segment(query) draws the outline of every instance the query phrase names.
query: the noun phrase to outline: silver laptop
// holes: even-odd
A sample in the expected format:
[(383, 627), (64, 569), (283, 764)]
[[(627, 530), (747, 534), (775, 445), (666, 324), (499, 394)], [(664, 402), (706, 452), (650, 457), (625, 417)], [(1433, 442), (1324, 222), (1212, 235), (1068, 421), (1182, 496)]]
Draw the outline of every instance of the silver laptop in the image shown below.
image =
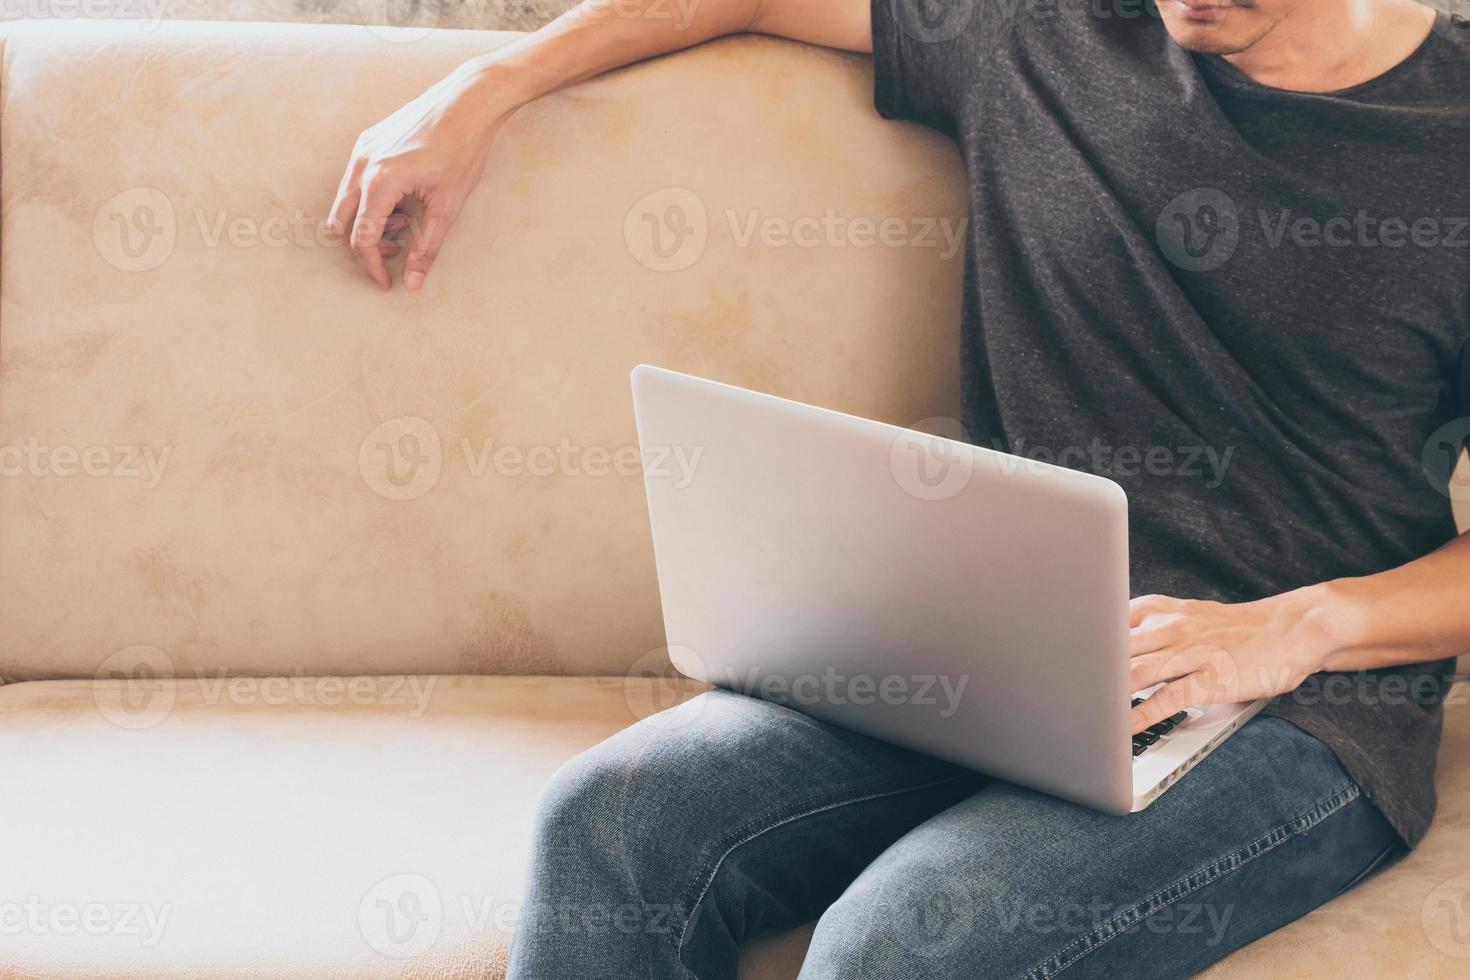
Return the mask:
[(1136, 741), (1129, 732), (1130, 689), (1127, 500), (1120, 486), (1104, 478), (641, 364), (631, 374), (667, 641), (675, 668), (698, 680), (788, 705), (820, 719), (1104, 811), (1121, 814), (1143, 809), (1260, 709), (1264, 702), (1190, 709)]

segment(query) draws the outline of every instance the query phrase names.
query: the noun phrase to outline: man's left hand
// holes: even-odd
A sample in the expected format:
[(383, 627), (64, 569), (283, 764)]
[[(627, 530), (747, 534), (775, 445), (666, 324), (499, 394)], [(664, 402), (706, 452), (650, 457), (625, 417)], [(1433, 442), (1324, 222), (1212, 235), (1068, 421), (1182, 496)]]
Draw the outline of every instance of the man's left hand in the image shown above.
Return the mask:
[(1153, 595), (1142, 596), (1131, 601), (1131, 690), (1139, 691), (1164, 682), (1163, 686), (1132, 711), (1132, 731), (1136, 733), (1186, 708), (1219, 703), (1245, 702), (1292, 691), (1321, 667), (1329, 651), (1313, 602), (1296, 592), (1267, 599), (1236, 604)]

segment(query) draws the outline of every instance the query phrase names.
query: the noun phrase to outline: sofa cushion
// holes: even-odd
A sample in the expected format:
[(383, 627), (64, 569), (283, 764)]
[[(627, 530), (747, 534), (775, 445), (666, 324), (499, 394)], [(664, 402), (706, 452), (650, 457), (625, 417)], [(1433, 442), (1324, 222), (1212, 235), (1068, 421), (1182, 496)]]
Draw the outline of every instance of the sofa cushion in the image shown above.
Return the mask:
[[(0, 930), (20, 916), (40, 921), (0, 936), (0, 976), (117, 977), (308, 976), (312, 977), (481, 976), (496, 974), (504, 961), (506, 917), (517, 905), (534, 800), (559, 763), (636, 719), (654, 682), (604, 678), (550, 679), (420, 676), (407, 678), (316, 678), (22, 683), (0, 687), (0, 756), (6, 760), (5, 789), (0, 795)], [(405, 932), (391, 932), (385, 914), (397, 909)], [(92, 930), (69, 921), (86, 914), (98, 917)]]
[[(304, 678), (30, 682), (0, 687), (0, 756), (6, 760), (5, 794), (0, 795), (0, 977), (499, 977), (516, 917), (535, 799), (560, 762), (640, 717), (698, 689), (646, 679), (418, 676), (390, 678)], [(1458, 686), (1440, 766), (1441, 811), (1421, 848), (1328, 906), (1236, 954), (1207, 973), (1208, 977), (1464, 976), (1470, 954), (1465, 910), (1470, 908), (1470, 711), (1464, 684)], [(771, 980), (794, 978), (809, 928), (751, 941), (741, 976)]]

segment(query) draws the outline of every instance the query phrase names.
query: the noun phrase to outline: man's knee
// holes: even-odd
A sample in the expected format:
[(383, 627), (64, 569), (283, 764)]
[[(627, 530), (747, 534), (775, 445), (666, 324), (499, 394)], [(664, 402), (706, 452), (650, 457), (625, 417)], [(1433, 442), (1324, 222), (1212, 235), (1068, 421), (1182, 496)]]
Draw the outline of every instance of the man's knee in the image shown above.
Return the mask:
[(638, 750), (626, 741), (610, 740), (586, 750), (563, 764), (554, 774), (543, 790), (536, 814), (537, 835), (545, 845), (574, 849), (607, 847), (614, 843), (610, 838), (624, 827), (623, 815), (631, 798), (645, 797), (648, 788), (642, 784), (658, 778), (658, 774), (641, 765)]
[(552, 777), (542, 794), (536, 821), (543, 838), (551, 836), (573, 846), (595, 846), (638, 836), (641, 827), (661, 837), (677, 829), (674, 824), (693, 802), (712, 792), (716, 774), (727, 773), (742, 763), (749, 765), (751, 742), (762, 738), (758, 715), (769, 706), (717, 690), (647, 719), (570, 759)]
[(946, 965), (953, 958), (967, 958), (974, 947), (974, 920), (972, 903), (966, 889), (951, 886), (942, 869), (928, 866), (886, 869), (888, 874), (865, 873), (821, 916), (802, 976), (842, 979), (966, 975), (948, 973)]
[(1005, 914), (1004, 903), (987, 900), (976, 878), (963, 869), (963, 861), (945, 861), (942, 856), (911, 856), (899, 861), (889, 855), (864, 872), (820, 918), (802, 977), (854, 980), (865, 978), (932, 977), (936, 978), (1019, 975), (1045, 950), (1051, 937), (1035, 934)]

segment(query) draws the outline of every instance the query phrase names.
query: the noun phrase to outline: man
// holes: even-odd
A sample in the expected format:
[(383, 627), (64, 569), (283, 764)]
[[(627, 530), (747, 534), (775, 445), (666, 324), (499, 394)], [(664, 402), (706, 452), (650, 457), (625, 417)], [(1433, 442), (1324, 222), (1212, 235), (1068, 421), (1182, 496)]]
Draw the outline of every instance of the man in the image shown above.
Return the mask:
[[(639, 724), (566, 765), (544, 797), (525, 911), (510, 960), (512, 978), (734, 978), (738, 943), (754, 930), (819, 919), (802, 977), (928, 978), (1186, 976), (1328, 900), (1428, 828), (1447, 659), (1470, 648), (1470, 536), (1456, 537), (1448, 497), (1449, 470), (1464, 445), (1470, 406), (1470, 28), (1407, 0), (1087, 0), (703, 0), (687, 24), (594, 0), (534, 34), (466, 65), (361, 137), (332, 212), (368, 275), (386, 290), (405, 199), (420, 201), (423, 221), (404, 261), (403, 286), (419, 289), (504, 120), (526, 101), (605, 70), (732, 32), (757, 31), (874, 55), (879, 112), (936, 126), (959, 142), (971, 186), (963, 332), (964, 424), (978, 443), (1066, 459), (1119, 480), (1131, 497), (1133, 686), (1165, 685), (1133, 711), (1136, 732), (1189, 705), (1276, 696), (1272, 705), (1145, 812), (1109, 817), (828, 726), (781, 707), (723, 692), (708, 693), (685, 725)], [(1212, 469), (1186, 465), (1201, 453), (1226, 464)]]

